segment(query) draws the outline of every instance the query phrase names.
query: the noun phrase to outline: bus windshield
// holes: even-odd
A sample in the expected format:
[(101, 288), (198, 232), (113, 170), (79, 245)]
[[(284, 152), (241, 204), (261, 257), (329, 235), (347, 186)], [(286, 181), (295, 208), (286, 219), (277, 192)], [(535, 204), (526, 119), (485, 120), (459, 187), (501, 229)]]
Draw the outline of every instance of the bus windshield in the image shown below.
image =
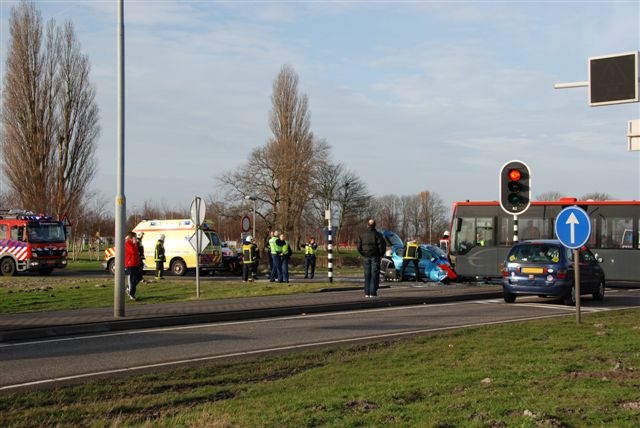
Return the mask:
[(60, 243), (65, 242), (66, 239), (63, 224), (58, 222), (50, 222), (46, 223), (42, 222), (33, 222), (28, 224), (27, 231), (28, 241), (31, 243)]

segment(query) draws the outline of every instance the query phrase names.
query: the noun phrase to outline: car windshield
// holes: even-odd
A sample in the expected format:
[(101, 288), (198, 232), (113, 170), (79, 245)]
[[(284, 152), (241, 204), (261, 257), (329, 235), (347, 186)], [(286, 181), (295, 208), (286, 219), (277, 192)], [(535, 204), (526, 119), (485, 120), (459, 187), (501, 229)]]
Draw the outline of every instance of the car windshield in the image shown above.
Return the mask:
[(30, 243), (58, 243), (65, 242), (66, 239), (62, 223), (56, 222), (44, 223), (40, 222), (38, 223), (29, 223), (27, 227), (27, 235)]
[(218, 246), (220, 245), (220, 241), (218, 235), (216, 234), (218, 233), (206, 231), (208, 232), (205, 232), (210, 242), (210, 245), (214, 246)]
[(508, 258), (510, 262), (548, 263), (556, 263), (560, 261), (561, 249), (557, 246), (545, 244), (529, 244), (527, 245), (520, 245), (513, 248)]

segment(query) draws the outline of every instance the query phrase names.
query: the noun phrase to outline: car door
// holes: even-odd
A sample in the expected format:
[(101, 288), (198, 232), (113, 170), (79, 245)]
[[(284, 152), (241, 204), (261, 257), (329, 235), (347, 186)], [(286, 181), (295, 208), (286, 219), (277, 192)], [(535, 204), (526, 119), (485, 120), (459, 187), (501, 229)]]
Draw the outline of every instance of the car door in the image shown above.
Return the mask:
[(598, 268), (596, 258), (588, 249), (584, 248), (579, 251), (580, 257), (580, 279), (581, 293), (591, 293), (596, 291), (599, 282), (599, 278), (596, 274), (596, 269)]

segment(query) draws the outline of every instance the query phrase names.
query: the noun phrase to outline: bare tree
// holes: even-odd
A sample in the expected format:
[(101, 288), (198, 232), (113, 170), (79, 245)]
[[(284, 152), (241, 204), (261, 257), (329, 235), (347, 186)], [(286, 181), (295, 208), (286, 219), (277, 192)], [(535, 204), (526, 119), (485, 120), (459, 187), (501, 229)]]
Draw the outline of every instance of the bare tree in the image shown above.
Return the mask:
[(421, 218), (423, 219), (425, 242), (433, 243), (448, 227), (448, 211), (441, 198), (437, 193), (429, 191), (422, 191), (419, 196), (421, 208)]
[(310, 127), (310, 116), (307, 96), (298, 94), (298, 77), (290, 66), (284, 65), (273, 84), (272, 109), (270, 116), (270, 127), (273, 135), (264, 146), (253, 150), (246, 165), (234, 172), (222, 174), (218, 179), (230, 190), (228, 196), (235, 200), (242, 200), (246, 196), (256, 197), (256, 215), (263, 219), (267, 228), (279, 228), (291, 234), (299, 233), (303, 210), (313, 195), (312, 183), (312, 172), (315, 165), (324, 162), (329, 152), (329, 146), (323, 141), (316, 141)]
[(557, 201), (561, 198), (565, 197), (566, 196), (562, 193), (557, 191), (548, 191), (535, 196), (535, 200), (538, 201)]
[(614, 199), (612, 196), (606, 193), (598, 192), (592, 192), (584, 195), (579, 198), (579, 200), (584, 201), (588, 200), (601, 201), (611, 200)]
[(11, 196), (24, 208), (32, 209), (59, 217), (68, 212), (78, 212), (81, 204), (89, 198), (88, 187), (95, 174), (95, 141), (99, 133), (98, 116), (94, 89), (89, 81), (89, 60), (81, 52), (71, 22), (60, 28), (50, 19), (44, 37), (41, 13), (32, 3), (23, 2), (11, 9), (9, 47), (7, 56), (2, 109), (2, 140), (0, 148), (3, 155), (3, 170), (7, 179)]

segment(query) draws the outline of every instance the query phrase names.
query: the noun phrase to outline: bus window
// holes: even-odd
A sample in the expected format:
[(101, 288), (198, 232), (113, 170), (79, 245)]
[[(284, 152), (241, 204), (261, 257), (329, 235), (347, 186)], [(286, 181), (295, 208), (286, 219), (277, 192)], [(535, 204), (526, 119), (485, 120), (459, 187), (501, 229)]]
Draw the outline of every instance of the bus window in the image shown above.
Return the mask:
[(494, 232), (493, 222), (493, 218), (476, 218), (476, 244), (482, 246), (494, 246), (493, 238)]
[(624, 238), (625, 230), (632, 230), (633, 226), (633, 220), (630, 218), (620, 218), (610, 217), (612, 218), (602, 219), (600, 228), (601, 248), (632, 248), (632, 239), (630, 243), (625, 243)]
[(475, 218), (464, 217), (466, 218), (458, 218), (457, 229), (455, 236), (455, 249), (458, 254), (464, 254), (468, 252), (475, 244), (476, 240), (475, 225)]
[(549, 238), (548, 223), (544, 219), (540, 218), (531, 218), (527, 219), (523, 219), (519, 221), (518, 230), (519, 228), (519, 240), (523, 240), (542, 239)]

